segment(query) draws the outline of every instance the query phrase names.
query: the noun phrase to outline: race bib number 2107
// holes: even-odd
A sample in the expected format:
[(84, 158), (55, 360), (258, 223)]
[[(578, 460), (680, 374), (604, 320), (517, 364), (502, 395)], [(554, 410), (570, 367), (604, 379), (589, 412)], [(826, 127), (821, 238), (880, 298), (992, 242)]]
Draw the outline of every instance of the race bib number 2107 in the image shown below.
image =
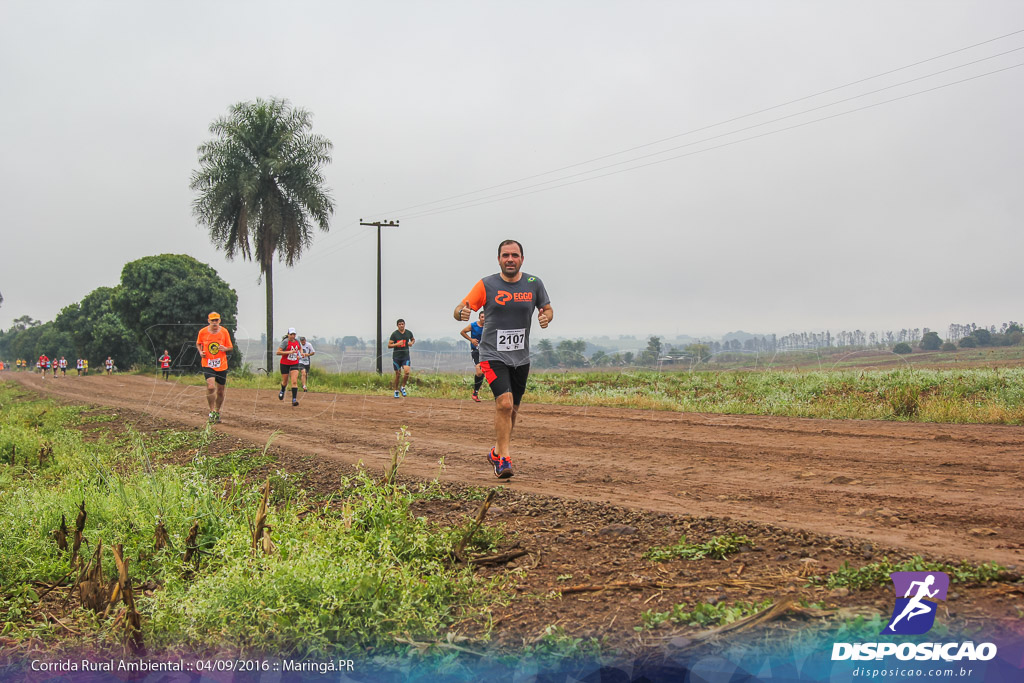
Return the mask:
[(514, 351), (523, 350), (525, 346), (526, 331), (524, 327), (520, 329), (506, 330), (497, 329), (496, 344), (497, 351)]

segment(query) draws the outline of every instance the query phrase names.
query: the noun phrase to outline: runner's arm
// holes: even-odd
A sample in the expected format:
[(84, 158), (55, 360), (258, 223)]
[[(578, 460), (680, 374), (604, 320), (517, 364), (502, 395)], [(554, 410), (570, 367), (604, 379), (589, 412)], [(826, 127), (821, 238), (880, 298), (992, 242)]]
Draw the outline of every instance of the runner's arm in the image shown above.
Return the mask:
[(460, 335), (465, 339), (471, 343), (472, 343), (472, 338), (470, 334), (471, 330), (471, 325), (468, 325), (460, 331)]
[(541, 328), (546, 328), (553, 318), (553, 309), (549, 303), (541, 308), (538, 314), (538, 321)]
[(479, 280), (463, 300), (454, 308), (454, 319), (462, 321), (469, 321), (470, 311), (474, 311), (483, 308), (486, 303), (486, 289), (483, 280)]

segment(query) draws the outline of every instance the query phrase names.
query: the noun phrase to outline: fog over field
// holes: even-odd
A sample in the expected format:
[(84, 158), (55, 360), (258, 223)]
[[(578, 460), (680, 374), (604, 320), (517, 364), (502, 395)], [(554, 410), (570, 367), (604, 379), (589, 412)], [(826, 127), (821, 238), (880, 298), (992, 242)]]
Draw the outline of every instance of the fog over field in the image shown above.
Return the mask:
[(239, 337), (258, 339), (264, 328), (264, 294), (255, 263), (225, 260), (193, 214), (189, 183), (211, 123), (236, 102), (279, 96), (313, 113), (313, 130), (335, 144), (326, 179), (337, 205), (328, 233), (319, 233), (296, 267), (275, 269), (275, 324), (324, 338), (374, 335), (376, 232), (359, 221), (401, 220), (383, 233), (385, 335), (399, 315), (419, 337), (450, 338), (459, 332), (450, 310), (479, 278), (496, 271), (496, 245), (511, 236), (525, 245), (525, 270), (544, 279), (556, 313), (552, 327), (537, 337), (684, 335), (705, 339), (740, 329), (759, 334), (810, 330), (930, 328), (944, 334), (950, 322), (993, 324), (1024, 317), (1019, 308), (1019, 256), (1024, 250), (1024, 134), (1024, 2), (650, 2), (301, 2), (289, 4), (233, 1), (166, 6), (133, 2), (5, 3), (0, 16), (0, 155), (0, 234), (2, 245), (0, 329), (22, 314), (46, 321), (97, 287), (116, 285), (125, 262), (157, 253), (186, 253), (214, 266), (239, 294)]

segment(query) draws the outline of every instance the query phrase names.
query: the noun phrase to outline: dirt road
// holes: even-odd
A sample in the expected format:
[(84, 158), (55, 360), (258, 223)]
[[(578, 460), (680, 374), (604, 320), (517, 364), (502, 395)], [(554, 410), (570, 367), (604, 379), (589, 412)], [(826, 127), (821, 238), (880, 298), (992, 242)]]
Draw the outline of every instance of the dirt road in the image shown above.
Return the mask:
[[(854, 537), (948, 558), (1024, 566), (1024, 427), (922, 424), (738, 416), (531, 405), (528, 396), (513, 440), (515, 475), (506, 485), (526, 492), (628, 506), (662, 512), (743, 519), (795, 529)], [(220, 430), (245, 441), (263, 442), (275, 430), (283, 431), (274, 444), (287, 450), (382, 471), (400, 425), (409, 427), (413, 446), (402, 470), (405, 474), (485, 486), (497, 484), (483, 455), (492, 443), (493, 404), (382, 395), (302, 394), (299, 408), (278, 400), (277, 393), (229, 387)], [(180, 425), (198, 426), (205, 422), (205, 388), (137, 376), (46, 378), (20, 372), (5, 376), (46, 395), (74, 402), (140, 411)]]

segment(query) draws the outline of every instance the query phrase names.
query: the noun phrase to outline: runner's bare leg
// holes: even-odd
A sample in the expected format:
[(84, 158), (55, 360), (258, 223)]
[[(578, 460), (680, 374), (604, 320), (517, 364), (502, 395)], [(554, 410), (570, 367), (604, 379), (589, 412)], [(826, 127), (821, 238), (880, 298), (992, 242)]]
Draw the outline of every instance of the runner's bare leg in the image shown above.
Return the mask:
[(215, 408), (217, 391), (217, 385), (213, 376), (206, 379), (207, 389), (206, 396), (210, 411), (219, 410)]
[(496, 406), (495, 420), (496, 442), (495, 451), (497, 455), (510, 458), (510, 441), (518, 413), (518, 406), (514, 405), (511, 392), (507, 392), (495, 398)]

